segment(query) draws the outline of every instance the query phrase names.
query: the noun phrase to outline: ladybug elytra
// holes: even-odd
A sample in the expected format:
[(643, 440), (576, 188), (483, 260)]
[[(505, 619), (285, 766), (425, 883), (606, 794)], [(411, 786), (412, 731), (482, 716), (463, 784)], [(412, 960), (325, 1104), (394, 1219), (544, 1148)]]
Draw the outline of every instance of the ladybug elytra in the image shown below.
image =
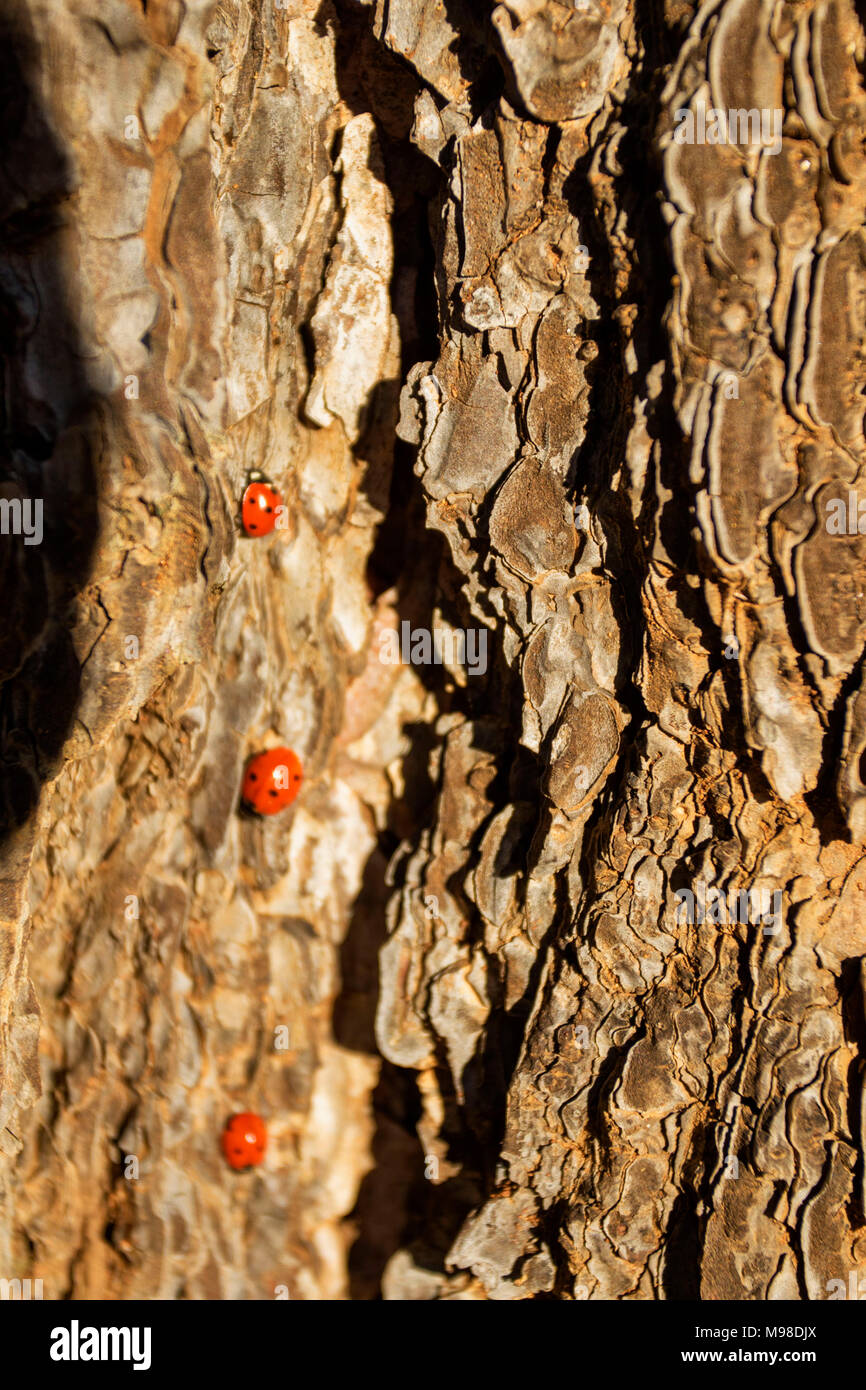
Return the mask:
[(274, 814), (291, 804), (297, 796), (303, 777), (301, 761), (292, 750), (284, 747), (277, 747), (252, 757), (247, 764), (242, 785), (242, 800), (247, 807), (261, 815)]
[(277, 522), (277, 510), (282, 504), (281, 496), (266, 476), (259, 472), (254, 472), (249, 475), (249, 481), (242, 498), (242, 525), (246, 534), (255, 537), (263, 536), (273, 531)]
[(232, 1115), (227, 1122), (221, 1137), (222, 1149), (227, 1161), (231, 1167), (237, 1170), (259, 1165), (263, 1160), (267, 1144), (267, 1134), (264, 1122), (260, 1116), (253, 1113), (245, 1112)]

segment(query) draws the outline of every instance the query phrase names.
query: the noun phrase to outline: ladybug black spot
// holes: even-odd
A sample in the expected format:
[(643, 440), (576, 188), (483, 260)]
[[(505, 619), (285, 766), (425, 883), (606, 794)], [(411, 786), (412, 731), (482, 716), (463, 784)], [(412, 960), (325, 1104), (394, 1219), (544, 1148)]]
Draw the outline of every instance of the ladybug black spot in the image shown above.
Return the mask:
[(269, 795), (272, 797), (276, 797), (279, 793), (274, 789), (273, 788), (269, 790)]
[(255, 530), (258, 528), (257, 527), (256, 523), (251, 522), (249, 526), (250, 531), (251, 530)]
[(271, 514), (273, 510), (271, 506), (267, 506), (266, 509), (267, 513)]
[(249, 777), (251, 781), (255, 781), (259, 779), (257, 779), (257, 774), (254, 772), (250, 772)]

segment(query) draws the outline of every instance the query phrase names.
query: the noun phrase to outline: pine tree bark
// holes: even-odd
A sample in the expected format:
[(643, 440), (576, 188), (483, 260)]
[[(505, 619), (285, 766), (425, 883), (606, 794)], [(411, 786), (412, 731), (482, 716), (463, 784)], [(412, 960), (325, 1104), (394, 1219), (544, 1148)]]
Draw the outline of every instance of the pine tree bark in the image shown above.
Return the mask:
[[(0, 1277), (42, 1277), (47, 1298), (821, 1299), (865, 1264), (866, 718), (862, 532), (866, 37), (851, 0), (795, 4), (427, 0), (15, 1), (5, 22), (3, 224), (5, 494), (44, 500), (44, 543), (0, 537), (10, 616), (0, 653), (4, 782), (0, 994)], [(307, 770), (301, 798), (272, 824), (237, 813), (244, 757), (273, 741), (296, 747)], [(290, 526), (266, 542), (238, 538), (237, 504), (249, 468), (264, 468), (287, 498)], [(405, 630), (471, 633), (484, 662), (389, 666), (381, 654)], [(262, 1111), (272, 1136), (266, 1165), (240, 1178), (222, 1165), (217, 1138), (227, 1112)], [(729, 138), (707, 137), (710, 112), (730, 114)]]

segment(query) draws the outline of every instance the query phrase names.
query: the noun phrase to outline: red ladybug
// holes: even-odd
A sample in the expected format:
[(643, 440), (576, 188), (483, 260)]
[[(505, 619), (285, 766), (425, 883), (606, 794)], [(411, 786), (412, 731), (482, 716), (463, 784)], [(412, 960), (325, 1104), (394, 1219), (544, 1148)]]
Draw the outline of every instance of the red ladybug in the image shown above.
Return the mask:
[(222, 1148), (227, 1161), (232, 1168), (238, 1170), (259, 1165), (263, 1160), (267, 1144), (267, 1134), (264, 1122), (259, 1115), (246, 1112), (232, 1115), (227, 1122), (221, 1137)]
[(261, 815), (274, 814), (291, 804), (297, 796), (303, 777), (302, 765), (296, 754), (290, 748), (278, 747), (252, 757), (247, 764), (242, 787), (242, 799), (246, 806)]
[(253, 537), (261, 537), (271, 532), (275, 529), (277, 508), (282, 505), (282, 498), (265, 475), (257, 471), (249, 474), (249, 482), (242, 499), (242, 522), (245, 533)]

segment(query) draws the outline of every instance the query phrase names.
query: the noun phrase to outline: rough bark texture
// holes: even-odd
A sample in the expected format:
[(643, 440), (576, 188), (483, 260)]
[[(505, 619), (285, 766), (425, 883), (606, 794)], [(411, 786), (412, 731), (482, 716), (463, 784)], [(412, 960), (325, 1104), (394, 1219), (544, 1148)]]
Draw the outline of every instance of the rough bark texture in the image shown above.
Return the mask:
[[(866, 1263), (866, 855), (866, 537), (828, 532), (826, 502), (866, 488), (863, 381), (866, 346), (866, 41), (852, 1), (524, 0), (16, 0), (6, 6), (2, 67), (2, 305), (4, 494), (44, 498), (44, 544), (0, 537), (6, 620), (0, 646), (3, 811), (0, 990), (0, 1277), (42, 1277), (49, 1298), (291, 1298), (817, 1299)], [(244, 757), (272, 740), (297, 748), (308, 774), (300, 799), (272, 823), (237, 814)], [(382, 635), (402, 623), (485, 631), (488, 670), (382, 664)], [(783, 109), (781, 146), (676, 142), (678, 112)], [(718, 916), (684, 922), (675, 894), (697, 886), (783, 893), (780, 930)], [(291, 526), (267, 542), (238, 539), (237, 504), (248, 468), (264, 468), (288, 498)], [(216, 1140), (226, 1113), (241, 1108), (267, 1115), (272, 1143), (265, 1167), (239, 1178), (223, 1165)]]

